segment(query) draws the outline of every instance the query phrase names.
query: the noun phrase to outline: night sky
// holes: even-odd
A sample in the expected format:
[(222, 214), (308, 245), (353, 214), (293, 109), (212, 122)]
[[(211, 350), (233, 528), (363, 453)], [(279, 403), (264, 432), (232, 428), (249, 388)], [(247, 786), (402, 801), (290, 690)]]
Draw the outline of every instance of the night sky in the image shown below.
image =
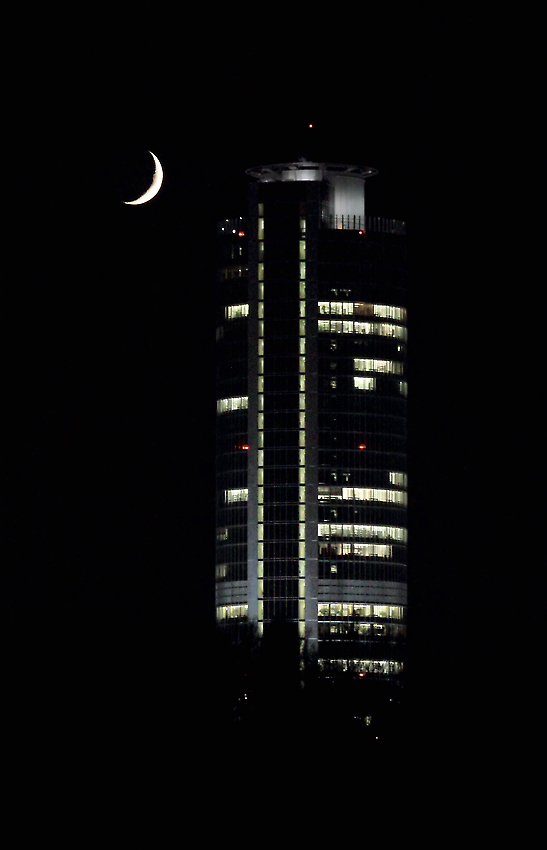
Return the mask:
[[(13, 448), (4, 447), (14, 549), (6, 564), (10, 580), (11, 664), (26, 711), (39, 703), (80, 705), (83, 692), (104, 706), (112, 689), (125, 704), (183, 697), (187, 711), (207, 717), (218, 671), (213, 634), (214, 484), (214, 244), (216, 219), (246, 212), (246, 167), (304, 158), (372, 166), (380, 172), (366, 183), (367, 213), (406, 219), (409, 233), (410, 579), (410, 690), (422, 734), (453, 736), (460, 725), (478, 735), (522, 711), (518, 686), (499, 675), (521, 663), (508, 628), (507, 578), (522, 565), (507, 557), (511, 539), (499, 536), (505, 517), (508, 477), (520, 462), (507, 448), (515, 439), (515, 413), (508, 414), (498, 292), (504, 263), (498, 249), (503, 194), (494, 137), (502, 122), (503, 93), (495, 82), (497, 57), (484, 22), (438, 8), (435, 12), (360, 13), (356, 22), (310, 22), (276, 12), (269, 22), (249, 27), (241, 12), (210, 21), (160, 16), (138, 21), (128, 13), (106, 25), (93, 10), (82, 32), (60, 30), (49, 16), (35, 22), (15, 72), (27, 92), (10, 132), (22, 154), (21, 191), (12, 211), (14, 267), (8, 322), (15, 332), (7, 370), (13, 379)], [(161, 159), (165, 181), (157, 198), (140, 208), (123, 205), (147, 187), (153, 168), (148, 149)], [(533, 600), (533, 579), (528, 575), (514, 605)]]

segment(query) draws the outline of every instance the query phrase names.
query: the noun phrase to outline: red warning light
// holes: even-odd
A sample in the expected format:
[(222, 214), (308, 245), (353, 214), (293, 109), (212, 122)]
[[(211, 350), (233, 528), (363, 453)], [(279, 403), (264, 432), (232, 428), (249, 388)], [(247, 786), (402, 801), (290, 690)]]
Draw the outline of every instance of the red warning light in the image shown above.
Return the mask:
[(357, 447), (361, 450), (366, 449), (366, 443), (362, 443)]
[(249, 446), (246, 444), (244, 444), (241, 446), (242, 450), (249, 450)]
[(310, 129), (313, 128), (313, 124), (311, 123), (308, 125)]
[(239, 231), (238, 234), (239, 237), (243, 237), (245, 235), (243, 231)]

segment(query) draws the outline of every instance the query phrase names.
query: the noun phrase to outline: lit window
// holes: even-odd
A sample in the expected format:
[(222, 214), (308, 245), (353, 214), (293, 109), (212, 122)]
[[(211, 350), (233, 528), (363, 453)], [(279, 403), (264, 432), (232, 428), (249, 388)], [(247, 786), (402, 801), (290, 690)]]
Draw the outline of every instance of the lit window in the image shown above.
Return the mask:
[(391, 503), (406, 506), (407, 502), (407, 494), (401, 491), (395, 490), (375, 488), (361, 488), (357, 487), (351, 488), (319, 485), (318, 490), (318, 500), (375, 501)]
[(404, 606), (386, 605), (375, 605), (358, 602), (334, 603), (336, 602), (318, 602), (318, 618), (330, 618), (349, 617), (355, 619), (386, 619), (404, 620), (405, 610)]
[(217, 614), (217, 620), (234, 619), (239, 619), (247, 617), (248, 609), (248, 604), (234, 604), (232, 605), (217, 606), (216, 612)]
[(407, 474), (400, 472), (389, 472), (389, 482), (394, 485), (400, 487), (407, 488)]
[(388, 539), (404, 543), (407, 541), (407, 529), (402, 527), (383, 526), (359, 524), (348, 524), (318, 523), (318, 537), (323, 538), (341, 537), (350, 538), (369, 538)]
[(330, 320), (324, 320), (318, 319), (318, 332), (337, 333), (343, 334), (348, 333), (384, 336), (403, 340), (407, 340), (407, 332), (405, 327), (386, 323)]
[(403, 363), (388, 360), (366, 359), (361, 359), (357, 358), (353, 360), (356, 371), (373, 372), (378, 372), (390, 374), (403, 374)]
[(407, 494), (403, 492), (394, 490), (375, 488), (342, 488), (342, 499), (347, 500), (354, 500), (373, 501), (388, 502), (403, 505), (407, 505)]
[(375, 378), (369, 377), (362, 377), (354, 376), (354, 387), (357, 389), (372, 391), (375, 389)]
[(231, 397), (217, 400), (217, 414), (220, 414), (236, 410), (248, 408), (248, 397)]
[(238, 304), (236, 305), (229, 305), (225, 307), (225, 319), (234, 319), (248, 316), (249, 312), (249, 304)]
[(359, 557), (391, 558), (392, 554), (392, 546), (386, 544), (372, 543), (342, 543), (320, 542), (318, 548), (319, 555), (348, 557), (352, 556)]
[(372, 674), (379, 675), (399, 675), (402, 673), (404, 666), (402, 662), (387, 660), (345, 659), (324, 659), (320, 658), (318, 661), (318, 670), (323, 673), (346, 672), (362, 675)]
[(390, 319), (401, 322), (405, 322), (407, 313), (405, 308), (388, 305), (382, 305), (359, 302), (327, 301), (320, 301), (318, 304), (320, 314), (369, 316)]
[(381, 557), (390, 558), (392, 555), (392, 546), (389, 545), (373, 543), (361, 544), (355, 543), (357, 544), (350, 544), (353, 548), (353, 554), (360, 557)]
[(224, 499), (227, 504), (242, 502), (246, 502), (248, 499), (248, 488), (235, 488), (237, 489), (224, 490)]
[[(373, 314), (379, 317), (391, 319), (398, 321), (405, 322), (407, 317), (407, 312), (405, 308), (386, 305), (379, 305), (375, 304), (373, 307)], [(356, 305), (356, 313), (358, 313), (358, 305)]]

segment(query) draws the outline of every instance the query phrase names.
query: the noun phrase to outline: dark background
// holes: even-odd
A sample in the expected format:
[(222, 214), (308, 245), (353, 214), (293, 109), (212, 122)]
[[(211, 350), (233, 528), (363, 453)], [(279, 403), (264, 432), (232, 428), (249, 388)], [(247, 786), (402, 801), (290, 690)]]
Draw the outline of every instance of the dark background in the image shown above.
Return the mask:
[[(408, 222), (410, 279), (410, 634), (408, 671), (413, 739), (444, 742), (469, 736), (505, 739), (526, 725), (532, 703), (525, 694), (523, 668), (535, 652), (539, 609), (534, 572), (516, 542), (533, 523), (530, 490), (514, 503), (509, 481), (525, 461), (529, 431), (515, 411), (526, 392), (516, 377), (506, 282), (510, 231), (506, 180), (512, 172), (506, 139), (515, 132), (515, 91), (497, 23), (451, 10), (383, 12), (371, 8), (317, 21), (278, 8), (252, 25), (243, 10), (199, 15), (113, 13), (107, 21), (90, 8), (84, 25), (57, 21), (45, 10), (25, 30), (11, 70), (19, 90), (7, 136), (18, 154), (18, 191), (9, 209), (11, 258), (6, 317), (13, 338), (8, 351), (10, 437), (4, 446), (9, 544), (9, 664), (17, 710), (30, 726), (45, 715), (77, 730), (107, 728), (121, 734), (136, 716), (159, 729), (166, 717), (183, 737), (196, 727), (210, 731), (224, 697), (221, 657), (213, 635), (214, 475), (214, 246), (216, 218), (245, 213), (246, 167), (305, 158), (374, 166), (380, 173), (367, 182), (367, 213), (402, 218)], [(165, 169), (162, 190), (152, 202), (136, 207), (123, 205), (150, 185), (153, 150)], [(519, 281), (512, 277), (512, 297), (518, 299)]]

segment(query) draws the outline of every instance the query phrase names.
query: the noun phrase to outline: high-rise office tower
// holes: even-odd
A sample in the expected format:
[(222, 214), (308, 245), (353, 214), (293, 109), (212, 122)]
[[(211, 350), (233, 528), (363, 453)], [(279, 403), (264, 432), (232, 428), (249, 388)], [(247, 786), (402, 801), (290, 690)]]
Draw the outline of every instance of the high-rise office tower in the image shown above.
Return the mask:
[(405, 223), (365, 214), (365, 180), (376, 173), (372, 168), (303, 161), (250, 168), (248, 216), (219, 223), (217, 418), (217, 508), (216, 607), (218, 624), (235, 639), (252, 629), (260, 640), (281, 623), (299, 645), (303, 669), (315, 670), (318, 680), (348, 682), (364, 691), (397, 693), (403, 673), (407, 602), (407, 449), (406, 300)]

